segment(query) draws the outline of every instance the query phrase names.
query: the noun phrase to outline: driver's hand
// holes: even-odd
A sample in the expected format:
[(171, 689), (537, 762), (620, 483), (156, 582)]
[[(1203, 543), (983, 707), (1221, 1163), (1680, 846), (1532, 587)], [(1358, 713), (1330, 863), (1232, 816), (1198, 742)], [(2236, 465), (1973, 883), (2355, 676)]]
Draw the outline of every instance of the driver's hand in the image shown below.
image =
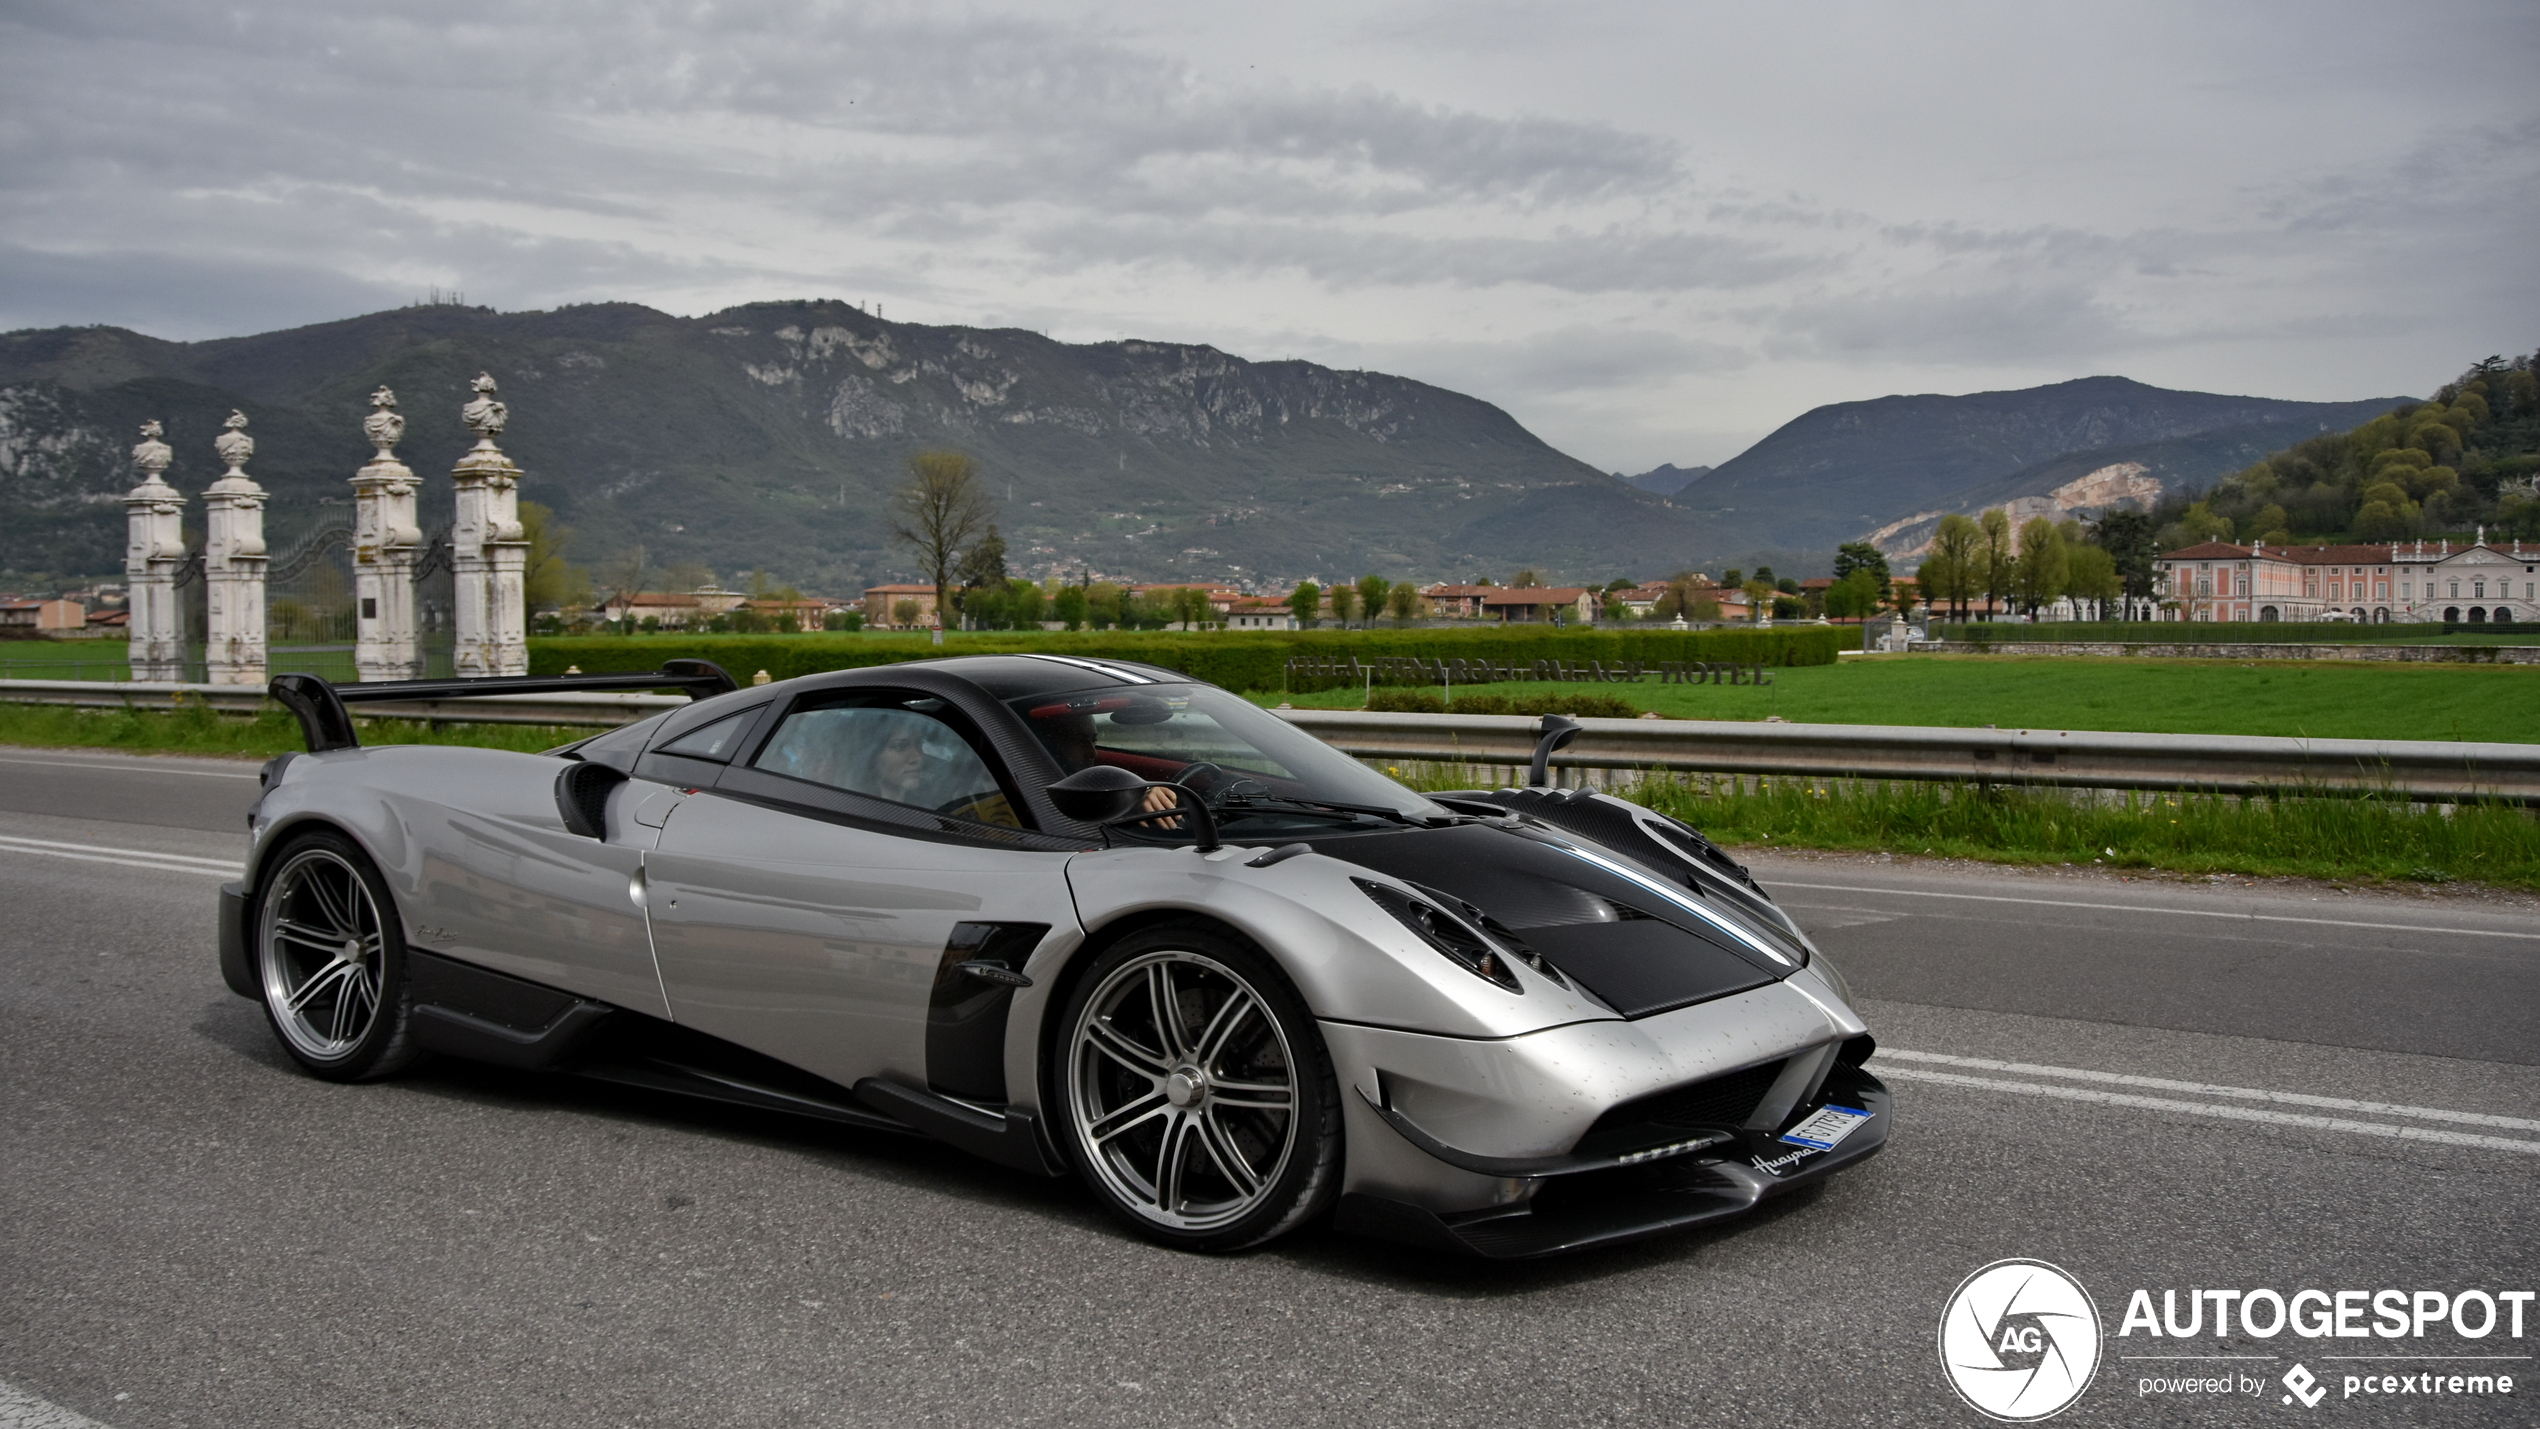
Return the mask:
[[(1154, 812), (1178, 808), (1181, 801), (1172, 788), (1159, 786), (1147, 789), (1142, 805), (1141, 812)], [(1158, 827), (1179, 828), (1182, 820), (1178, 817), (1153, 821)]]

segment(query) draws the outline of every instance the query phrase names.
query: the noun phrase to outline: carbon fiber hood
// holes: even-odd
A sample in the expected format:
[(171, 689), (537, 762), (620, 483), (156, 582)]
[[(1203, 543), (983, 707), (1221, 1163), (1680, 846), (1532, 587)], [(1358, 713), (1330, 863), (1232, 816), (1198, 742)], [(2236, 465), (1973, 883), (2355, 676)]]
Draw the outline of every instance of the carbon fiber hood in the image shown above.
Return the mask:
[(1442, 828), (1388, 831), (1319, 840), (1315, 851), (1473, 905), (1513, 932), (1548, 962), (1627, 1018), (1651, 1015), (1775, 982), (1805, 962), (1805, 949), (1726, 898), (1704, 894), (1579, 835), (1520, 826), (1465, 824)]

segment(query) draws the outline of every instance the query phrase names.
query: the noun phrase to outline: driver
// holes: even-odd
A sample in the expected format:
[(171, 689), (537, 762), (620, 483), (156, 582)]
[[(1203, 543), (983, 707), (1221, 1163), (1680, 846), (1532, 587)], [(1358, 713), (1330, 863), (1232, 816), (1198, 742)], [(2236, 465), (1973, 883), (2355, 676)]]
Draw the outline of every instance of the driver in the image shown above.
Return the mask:
[[(1091, 713), (1069, 712), (1043, 717), (1035, 721), (1044, 744), (1062, 766), (1062, 774), (1070, 774), (1101, 762), (1096, 725)], [(1174, 807), (1180, 800), (1169, 788), (1155, 787), (1146, 791), (1138, 812), (1154, 812)], [(1180, 819), (1154, 821), (1162, 827), (1179, 827)]]

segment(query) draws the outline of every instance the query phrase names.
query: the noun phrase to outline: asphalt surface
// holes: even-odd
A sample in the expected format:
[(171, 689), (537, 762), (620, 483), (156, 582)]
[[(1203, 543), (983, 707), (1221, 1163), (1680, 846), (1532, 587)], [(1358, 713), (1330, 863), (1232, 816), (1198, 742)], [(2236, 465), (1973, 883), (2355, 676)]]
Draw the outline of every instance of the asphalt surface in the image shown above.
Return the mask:
[[(1210, 1260), (1157, 1250), (1115, 1228), (1073, 1184), (1024, 1179), (930, 1145), (446, 1062), (387, 1084), (336, 1087), (299, 1074), (214, 968), (210, 913), (220, 863), (240, 856), (252, 766), (0, 750), (0, 1425), (612, 1425), (1985, 1424), (1947, 1386), (1934, 1345), (1944, 1301), (1971, 1271), (2009, 1256), (2052, 1261), (2085, 1284), (2108, 1332), (2095, 1382), (2058, 1423), (2533, 1423), (2531, 1382), (2510, 1398), (2345, 1398), (2343, 1374), (2462, 1367), (2325, 1357), (2446, 1353), (2524, 1356), (2471, 1367), (2539, 1381), (2540, 1306), (2520, 1338), (2156, 1340), (2114, 1333), (2133, 1289), (2540, 1289), (2540, 925), (2533, 904), (1831, 860), (1763, 860), (1758, 871), (1849, 978), (1880, 1041), (1899, 1116), (1891, 1148), (1833, 1183), (1721, 1228), (1546, 1263), (1468, 1264), (1315, 1230), (1251, 1255)], [(2232, 1353), (2258, 1394), (2143, 1394), (2165, 1346)], [(2276, 1379), (2301, 1359), (2331, 1387), (2316, 1411), (2285, 1402)]]

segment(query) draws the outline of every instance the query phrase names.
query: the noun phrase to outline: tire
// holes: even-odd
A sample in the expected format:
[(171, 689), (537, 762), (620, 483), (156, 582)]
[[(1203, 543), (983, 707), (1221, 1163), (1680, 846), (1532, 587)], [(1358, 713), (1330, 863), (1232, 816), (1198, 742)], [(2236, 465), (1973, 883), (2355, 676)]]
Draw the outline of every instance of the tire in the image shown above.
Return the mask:
[(1114, 1213), (1151, 1240), (1196, 1252), (1230, 1252), (1267, 1242), (1323, 1211), (1338, 1192), (1343, 1142), (1339, 1086), (1313, 1018), (1272, 960), (1247, 944), (1205, 928), (1175, 924), (1136, 932), (1098, 955), (1080, 978), (1057, 1025), (1049, 1062), (1054, 1134), (1080, 1176)]
[(405, 947), (391, 894), (369, 858), (350, 839), (328, 830), (300, 836), (272, 855), (250, 918), (254, 969), (269, 1024), (284, 1048), (303, 1068), (323, 1079), (350, 1082), (390, 1076), (417, 1055), (409, 1030)]

